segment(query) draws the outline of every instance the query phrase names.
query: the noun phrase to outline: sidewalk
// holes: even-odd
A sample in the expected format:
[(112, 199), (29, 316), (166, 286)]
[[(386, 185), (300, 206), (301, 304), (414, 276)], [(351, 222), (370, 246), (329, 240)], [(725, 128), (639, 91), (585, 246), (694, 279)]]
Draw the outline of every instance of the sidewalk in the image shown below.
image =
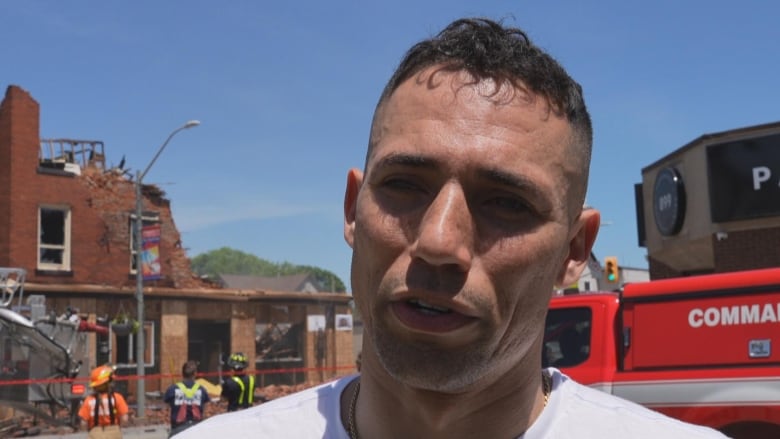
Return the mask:
[[(150, 425), (146, 426), (140, 426), (122, 427), (123, 438), (131, 438), (138, 439), (142, 438), (147, 439), (166, 439), (168, 436), (168, 425)], [(83, 431), (81, 432), (58, 435), (44, 435), (34, 436), (35, 438), (48, 439), (66, 439), (87, 438), (87, 432)]]

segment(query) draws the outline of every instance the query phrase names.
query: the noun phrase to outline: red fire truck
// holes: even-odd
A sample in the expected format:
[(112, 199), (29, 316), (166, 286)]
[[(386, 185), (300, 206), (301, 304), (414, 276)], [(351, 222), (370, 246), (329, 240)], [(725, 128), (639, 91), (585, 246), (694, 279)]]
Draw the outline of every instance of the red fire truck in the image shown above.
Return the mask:
[(780, 438), (780, 268), (678, 278), (625, 285), (622, 293), (592, 293), (553, 297), (548, 315), (543, 356), (545, 365), (557, 367), (579, 382), (625, 398), (688, 422), (710, 426), (736, 439)]

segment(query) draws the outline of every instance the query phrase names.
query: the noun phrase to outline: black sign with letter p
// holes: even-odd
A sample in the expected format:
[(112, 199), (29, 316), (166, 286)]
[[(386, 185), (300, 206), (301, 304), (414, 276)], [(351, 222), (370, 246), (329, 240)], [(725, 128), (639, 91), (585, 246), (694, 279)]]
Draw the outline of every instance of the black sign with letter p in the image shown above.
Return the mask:
[(780, 215), (780, 134), (772, 135), (708, 146), (706, 151), (707, 159), (711, 216), (713, 223)]

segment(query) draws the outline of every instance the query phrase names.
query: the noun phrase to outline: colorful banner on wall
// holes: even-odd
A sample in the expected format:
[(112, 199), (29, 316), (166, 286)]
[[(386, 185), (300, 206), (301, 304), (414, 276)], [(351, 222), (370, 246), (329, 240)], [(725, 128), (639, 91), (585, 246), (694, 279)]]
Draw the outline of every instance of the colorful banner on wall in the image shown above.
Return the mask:
[(142, 274), (144, 280), (155, 280), (161, 278), (160, 243), (161, 235), (161, 228), (159, 224), (155, 224), (142, 227), (142, 252), (141, 256), (142, 262)]

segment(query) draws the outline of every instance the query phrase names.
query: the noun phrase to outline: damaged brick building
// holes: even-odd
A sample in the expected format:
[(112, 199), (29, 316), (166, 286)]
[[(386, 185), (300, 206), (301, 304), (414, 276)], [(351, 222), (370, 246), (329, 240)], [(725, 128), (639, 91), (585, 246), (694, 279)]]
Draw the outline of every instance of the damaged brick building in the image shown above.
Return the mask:
[[(133, 232), (135, 197), (134, 181), (122, 168), (106, 168), (106, 152), (102, 141), (39, 138), (39, 104), (22, 87), (8, 86), (0, 108), (0, 267), (21, 267), (28, 272), (23, 294), (44, 296), (47, 312), (61, 313), (70, 307), (92, 322), (122, 314), (136, 315)], [(156, 185), (143, 184), (143, 223), (160, 225), (161, 279), (144, 282), (146, 354), (144, 360), (148, 391), (164, 389), (178, 373), (181, 364), (188, 359), (198, 360), (205, 372), (217, 372), (221, 354), (240, 351), (257, 360), (258, 369), (294, 367), (300, 370), (284, 379), (314, 381), (345, 373), (354, 363), (349, 295), (342, 293), (279, 291), (227, 288), (204, 282), (191, 271), (190, 263), (171, 214), (170, 202)], [(90, 367), (107, 361), (119, 365), (119, 375), (134, 375), (136, 364), (133, 334), (120, 336), (111, 331), (108, 336), (90, 335)], [(269, 329), (288, 345), (283, 357), (265, 358)], [(135, 386), (124, 389), (132, 395)]]

